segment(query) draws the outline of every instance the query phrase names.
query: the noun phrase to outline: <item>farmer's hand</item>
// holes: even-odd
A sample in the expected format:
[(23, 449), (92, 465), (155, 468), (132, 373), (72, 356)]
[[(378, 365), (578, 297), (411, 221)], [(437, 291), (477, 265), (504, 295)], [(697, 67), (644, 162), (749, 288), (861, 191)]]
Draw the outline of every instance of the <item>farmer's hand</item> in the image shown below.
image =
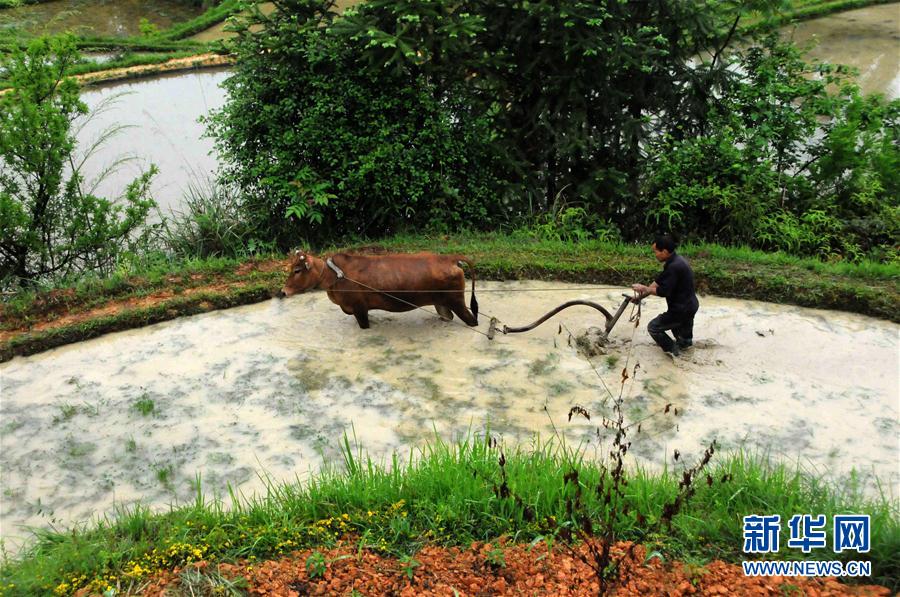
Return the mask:
[(640, 295), (643, 295), (647, 293), (648, 289), (648, 287), (644, 285), (639, 283), (636, 283), (632, 285), (632, 290)]

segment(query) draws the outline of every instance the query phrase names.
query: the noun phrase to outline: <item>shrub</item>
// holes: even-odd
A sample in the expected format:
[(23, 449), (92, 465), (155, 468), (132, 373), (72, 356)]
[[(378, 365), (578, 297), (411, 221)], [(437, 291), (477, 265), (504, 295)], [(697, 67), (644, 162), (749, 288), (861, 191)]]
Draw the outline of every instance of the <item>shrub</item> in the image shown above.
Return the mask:
[(498, 209), (497, 188), (486, 130), (478, 118), (467, 118), (463, 112), (451, 110), (452, 100), (423, 77), (410, 80), (367, 62), (362, 51), (365, 43), (338, 37), (330, 28), (332, 16), (319, 1), (282, 2), (261, 33), (240, 27), (236, 50), (241, 57), (234, 75), (224, 83), (231, 96), (229, 103), (209, 121), (225, 164), (224, 180), (239, 186), (244, 196), (242, 208), (252, 228), (269, 232), (269, 238), (285, 249), (304, 240), (317, 244), (342, 235), (384, 234), (405, 228), (439, 228), (484, 227), (487, 217)]
[(163, 222), (162, 240), (166, 247), (177, 257), (231, 257), (240, 256), (271, 248), (255, 238), (253, 230), (245, 221), (241, 210), (239, 197), (234, 188), (212, 180), (201, 183), (190, 184), (184, 199), (184, 209), (174, 213)]
[(848, 83), (845, 69), (824, 64), (806, 64), (799, 50), (772, 35), (737, 55), (736, 70), (744, 74), (725, 87), (702, 135), (691, 137), (665, 137), (654, 150), (655, 161), (647, 177), (642, 202), (649, 224), (680, 230), (696, 238), (723, 243), (740, 243), (802, 255), (856, 260), (868, 255), (890, 260), (900, 239), (900, 174), (900, 100), (889, 102), (877, 95), (863, 98), (856, 86)]
[(86, 186), (74, 157), (76, 143), (72, 129), (73, 121), (89, 112), (86, 105), (80, 101), (78, 83), (64, 75), (67, 68), (79, 60), (72, 38), (40, 38), (31, 42), (25, 51), (15, 49), (1, 61), (13, 89), (0, 96), (0, 281), (5, 285), (17, 284), (31, 285), (44, 278), (56, 278), (83, 271), (109, 272), (122, 253), (144, 243), (150, 231), (143, 226), (149, 211), (155, 204), (149, 196), (149, 187), (155, 168), (137, 178), (128, 185), (120, 202), (95, 196)]

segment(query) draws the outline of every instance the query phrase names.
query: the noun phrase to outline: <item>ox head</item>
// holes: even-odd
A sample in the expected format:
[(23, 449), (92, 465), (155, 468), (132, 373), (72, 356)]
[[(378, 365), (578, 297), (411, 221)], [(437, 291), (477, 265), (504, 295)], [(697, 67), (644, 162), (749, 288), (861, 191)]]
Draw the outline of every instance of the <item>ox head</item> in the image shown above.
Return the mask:
[(325, 265), (322, 260), (299, 249), (292, 254), (286, 283), (278, 294), (279, 299), (304, 292), (316, 286), (321, 280)]

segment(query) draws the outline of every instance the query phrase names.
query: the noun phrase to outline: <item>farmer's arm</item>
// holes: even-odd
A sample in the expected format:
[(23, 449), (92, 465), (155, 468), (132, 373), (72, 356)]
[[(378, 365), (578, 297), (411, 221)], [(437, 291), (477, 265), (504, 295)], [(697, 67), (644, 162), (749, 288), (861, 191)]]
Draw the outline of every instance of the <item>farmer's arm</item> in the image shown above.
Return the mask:
[(635, 284), (631, 287), (635, 292), (639, 293), (639, 297), (642, 298), (649, 295), (657, 295), (658, 284), (654, 281), (651, 285)]
[(654, 282), (648, 286), (641, 284), (633, 284), (632, 289), (639, 293), (639, 299), (649, 295), (653, 295), (661, 297), (666, 297), (670, 296), (677, 282), (677, 273), (675, 268), (667, 267), (658, 274)]

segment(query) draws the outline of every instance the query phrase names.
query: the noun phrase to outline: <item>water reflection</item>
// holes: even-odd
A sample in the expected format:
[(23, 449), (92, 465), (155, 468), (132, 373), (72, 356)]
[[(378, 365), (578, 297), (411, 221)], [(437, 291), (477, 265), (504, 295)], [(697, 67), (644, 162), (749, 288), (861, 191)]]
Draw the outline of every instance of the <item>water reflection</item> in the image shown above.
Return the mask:
[(154, 180), (151, 190), (163, 213), (167, 214), (170, 209), (180, 209), (187, 185), (214, 175), (218, 162), (213, 153), (213, 139), (203, 137), (206, 128), (197, 120), (225, 104), (225, 92), (218, 86), (228, 75), (228, 71), (219, 69), (185, 74), (175, 74), (97, 88), (89, 88), (81, 97), (92, 110), (106, 102), (113, 96), (122, 95), (110, 107), (91, 119), (78, 135), (79, 150), (85, 151), (108, 127), (122, 125), (130, 128), (106, 142), (86, 164), (83, 172), (90, 181), (122, 156), (136, 157), (98, 185), (99, 196), (114, 197), (121, 195), (126, 185), (151, 164), (157, 165), (160, 171)]

